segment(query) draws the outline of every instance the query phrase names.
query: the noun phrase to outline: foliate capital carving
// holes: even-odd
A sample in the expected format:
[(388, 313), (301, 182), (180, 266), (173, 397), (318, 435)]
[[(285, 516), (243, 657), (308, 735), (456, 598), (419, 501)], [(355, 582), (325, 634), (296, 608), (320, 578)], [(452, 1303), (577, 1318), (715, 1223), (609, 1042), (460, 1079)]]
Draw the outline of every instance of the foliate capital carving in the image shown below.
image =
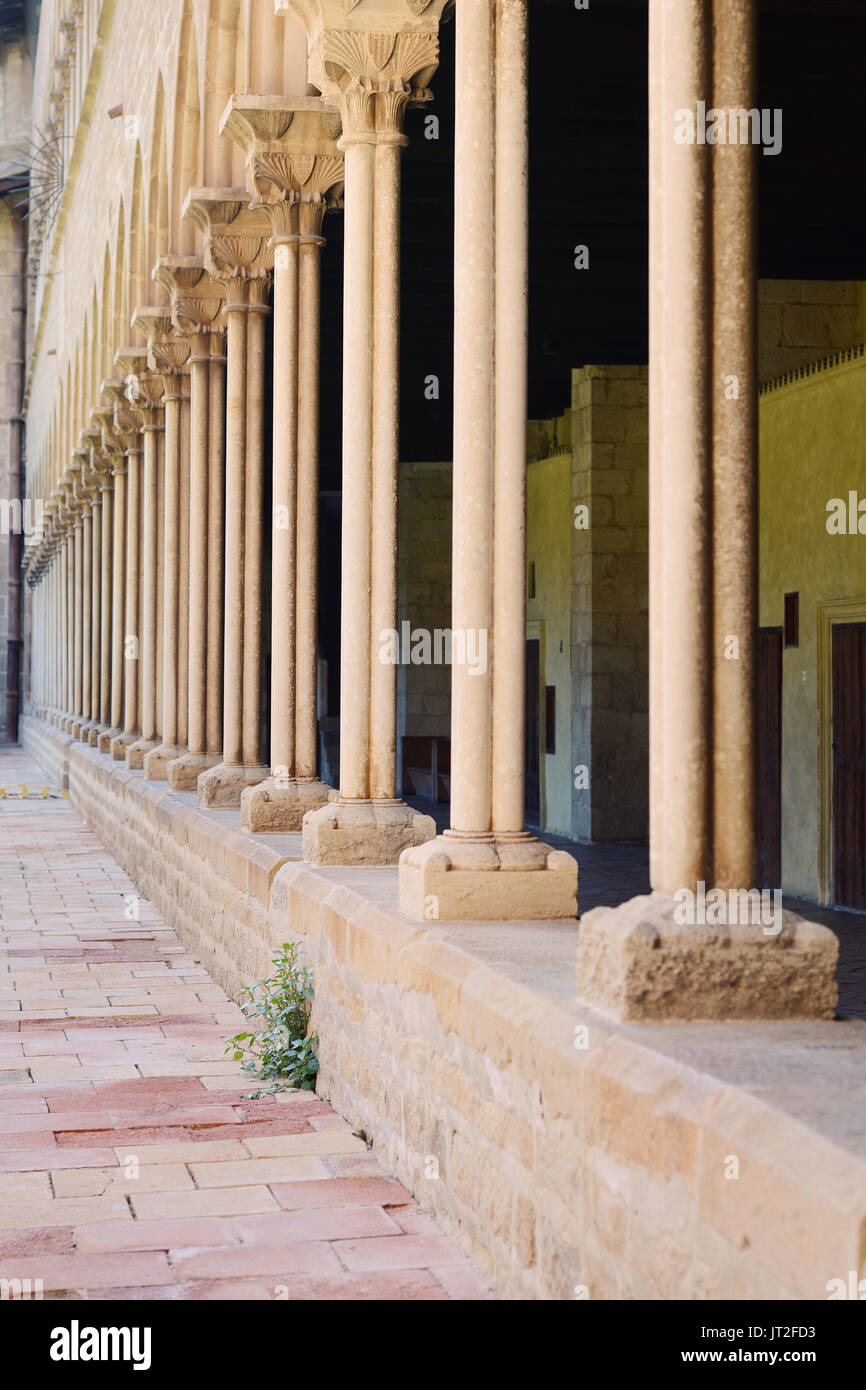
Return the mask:
[(301, 21), (307, 33), (310, 77), (328, 103), (338, 106), (343, 122), (344, 139), (366, 133), (401, 135), (406, 106), (431, 101), (430, 84), (438, 64), (438, 28), (447, 0), (345, 0), (279, 0), (279, 9)]
[[(214, 324), (223, 306), (224, 292), (222, 286), (213, 280), (207, 272), (201, 258), (196, 256), (160, 256), (152, 276), (169, 293), (171, 324), (175, 334), (185, 338), (219, 330)], [(168, 361), (164, 359), (161, 365), (169, 367)]]
[[(161, 378), (148, 368), (148, 350), (137, 347), (123, 347), (115, 355), (115, 363), (123, 375), (121, 389), (117, 393), (114, 380), (108, 383), (108, 388), (115, 400), (115, 430), (121, 437), (126, 454), (136, 452), (139, 446), (138, 432), (142, 427), (155, 425), (154, 415), (161, 402), (163, 388)], [(146, 311), (142, 318), (155, 314), (161, 315), (166, 324), (170, 324), (165, 309)], [(132, 322), (138, 322), (137, 309)]]

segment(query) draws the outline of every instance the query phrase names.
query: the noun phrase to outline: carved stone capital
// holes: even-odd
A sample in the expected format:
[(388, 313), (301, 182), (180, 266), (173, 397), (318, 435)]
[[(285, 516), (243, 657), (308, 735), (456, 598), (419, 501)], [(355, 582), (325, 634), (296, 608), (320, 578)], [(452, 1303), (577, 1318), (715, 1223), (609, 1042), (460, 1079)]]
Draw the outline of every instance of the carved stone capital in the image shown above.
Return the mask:
[(193, 219), (204, 233), (204, 269), (211, 278), (225, 285), (227, 303), (233, 303), (228, 282), (234, 280), (268, 278), (273, 264), (271, 251), (268, 246), (270, 223), (265, 210), (249, 208), (249, 192), (244, 188), (192, 188), (184, 203), (184, 216)]
[(400, 136), (406, 107), (432, 100), (429, 84), (438, 65), (438, 28), (447, 0), (278, 0), (278, 11), (293, 16), (303, 24), (307, 35), (310, 79), (320, 90), (325, 101), (340, 109), (345, 140), (364, 134)]

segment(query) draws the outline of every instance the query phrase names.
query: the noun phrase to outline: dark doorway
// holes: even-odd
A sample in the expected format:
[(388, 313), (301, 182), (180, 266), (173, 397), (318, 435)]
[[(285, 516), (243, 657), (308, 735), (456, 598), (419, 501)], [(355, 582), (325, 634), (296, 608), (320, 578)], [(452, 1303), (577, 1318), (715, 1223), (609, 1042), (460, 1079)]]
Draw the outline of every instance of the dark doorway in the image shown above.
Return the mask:
[(832, 629), (832, 767), (833, 898), (837, 905), (866, 910), (866, 622), (834, 625)]
[(757, 750), (758, 886), (762, 888), (776, 888), (781, 886), (781, 772), (782, 630), (778, 628), (759, 629), (757, 709)]
[(525, 756), (525, 809), (527, 825), (538, 826), (540, 821), (540, 644), (538, 639), (528, 639), (526, 643), (526, 668), (525, 673), (526, 689)]

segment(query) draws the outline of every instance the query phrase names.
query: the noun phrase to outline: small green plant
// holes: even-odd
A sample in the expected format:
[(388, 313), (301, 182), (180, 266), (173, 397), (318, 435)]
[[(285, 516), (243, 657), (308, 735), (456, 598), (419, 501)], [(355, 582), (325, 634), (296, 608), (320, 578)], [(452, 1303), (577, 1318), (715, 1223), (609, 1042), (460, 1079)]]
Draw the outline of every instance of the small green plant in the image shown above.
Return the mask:
[(308, 1034), (310, 1003), (313, 996), (312, 971), (297, 964), (297, 945), (284, 943), (280, 952), (274, 955), (275, 972), (242, 991), (238, 998), (247, 1018), (260, 1020), (260, 1027), (254, 1031), (242, 1032), (230, 1039), (225, 1050), (242, 1063), (242, 1069), (274, 1083), (265, 1090), (252, 1093), (253, 1098), (290, 1089), (314, 1090), (319, 1066), (315, 1053), (317, 1036)]

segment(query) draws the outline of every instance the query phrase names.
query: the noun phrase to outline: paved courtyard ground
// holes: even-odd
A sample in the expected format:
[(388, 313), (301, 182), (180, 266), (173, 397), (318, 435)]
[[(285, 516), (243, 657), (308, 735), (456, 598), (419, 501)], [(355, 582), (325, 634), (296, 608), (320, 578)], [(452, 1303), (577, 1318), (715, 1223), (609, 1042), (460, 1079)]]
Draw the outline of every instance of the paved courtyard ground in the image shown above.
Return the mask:
[[(91, 833), (68, 799), (19, 799), (0, 793), (0, 1279), (42, 1280), (44, 1296), (65, 1299), (478, 1299), (490, 1296), (471, 1263), (328, 1103), (307, 1092), (247, 1100), (255, 1083), (224, 1055), (225, 1040), (244, 1026), (244, 1017)], [(46, 779), (20, 749), (0, 748), (0, 789), (41, 788)]]

